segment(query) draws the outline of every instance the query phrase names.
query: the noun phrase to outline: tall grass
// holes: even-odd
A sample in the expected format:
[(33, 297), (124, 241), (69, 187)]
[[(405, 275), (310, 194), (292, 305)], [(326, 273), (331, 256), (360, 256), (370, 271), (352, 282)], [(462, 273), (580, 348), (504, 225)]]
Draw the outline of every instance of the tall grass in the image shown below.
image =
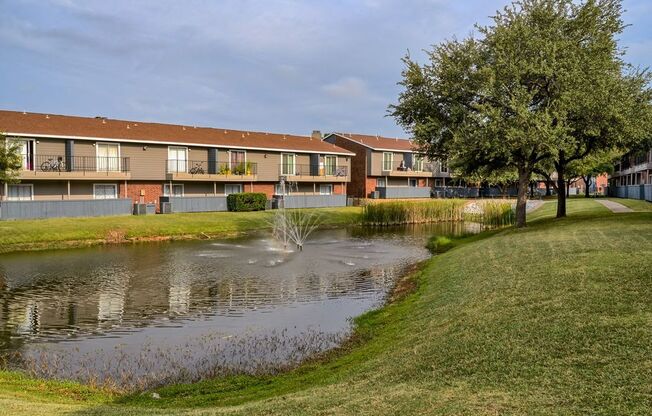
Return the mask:
[(512, 203), (508, 201), (485, 200), (481, 202), (476, 202), (475, 210), (467, 211), (465, 218), (467, 221), (480, 222), (483, 226), (492, 228), (513, 225), (515, 222), (515, 211)]
[(383, 226), (388, 225), (409, 224), (450, 221), (462, 221), (464, 216), (464, 207), (466, 201), (458, 199), (448, 199), (444, 200), (414, 201), (398, 201), (378, 203), (372, 203), (363, 207), (362, 222), (371, 225), (379, 225)]

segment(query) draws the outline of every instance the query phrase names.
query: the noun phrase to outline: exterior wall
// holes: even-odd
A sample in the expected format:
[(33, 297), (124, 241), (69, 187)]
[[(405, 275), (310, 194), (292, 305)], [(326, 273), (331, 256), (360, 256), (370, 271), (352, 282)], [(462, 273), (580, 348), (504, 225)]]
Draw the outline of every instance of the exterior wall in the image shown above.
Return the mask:
[(42, 139), (38, 139), (35, 147), (35, 151), (36, 155), (53, 156), (65, 156), (65, 140), (48, 139), (44, 138)]
[(119, 192), (121, 197), (129, 198), (135, 203), (154, 203), (157, 207), (157, 212), (159, 209), (159, 199), (163, 194), (163, 182), (159, 181), (136, 181), (138, 182), (129, 181), (125, 187), (124, 182), (120, 184), (120, 188)]
[(345, 139), (337, 135), (330, 135), (324, 140), (355, 153), (350, 159), (350, 182), (347, 186), (347, 194), (351, 196), (363, 198), (368, 196), (369, 193), (375, 189), (375, 180), (373, 186), (369, 186), (367, 179), (368, 156), (371, 151), (366, 147), (354, 142)]

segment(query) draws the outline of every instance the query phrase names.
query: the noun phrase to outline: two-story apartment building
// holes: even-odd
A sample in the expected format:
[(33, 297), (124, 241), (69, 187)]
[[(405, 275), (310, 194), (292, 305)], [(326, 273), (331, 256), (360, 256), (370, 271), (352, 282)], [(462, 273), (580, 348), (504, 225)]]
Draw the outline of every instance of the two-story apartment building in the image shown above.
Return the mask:
[(652, 201), (652, 150), (631, 152), (623, 156), (619, 162), (615, 164), (613, 174), (610, 175), (608, 182), (608, 191), (610, 196), (614, 196), (627, 198), (642, 199)]
[(416, 150), (411, 141), (403, 139), (357, 134), (330, 133), (325, 136), (324, 141), (331, 143), (355, 153), (351, 163), (351, 181), (348, 188), (349, 195), (362, 198), (370, 197), (389, 198), (426, 198), (431, 197), (431, 188), (447, 186), (451, 176), (445, 163), (430, 160)]
[(51, 201), (129, 199), (135, 203), (159, 204), (160, 197), (183, 198), (217, 197), (240, 192), (264, 192), (270, 199), (281, 192), (281, 178), (285, 183), (285, 193), (290, 196), (329, 195), (345, 195), (350, 176), (349, 169), (352, 152), (321, 140), (321, 135), (317, 131), (311, 136), (303, 136), (109, 119), (102, 117), (93, 118), (8, 111), (0, 111), (0, 130), (9, 140), (19, 144), (23, 161), (19, 184), (5, 184), (0, 194), (3, 201)]

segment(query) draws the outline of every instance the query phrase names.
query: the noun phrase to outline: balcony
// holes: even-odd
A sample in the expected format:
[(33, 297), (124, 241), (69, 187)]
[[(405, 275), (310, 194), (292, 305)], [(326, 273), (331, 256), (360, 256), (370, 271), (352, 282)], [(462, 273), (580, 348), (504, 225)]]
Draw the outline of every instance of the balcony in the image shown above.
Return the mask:
[(221, 162), (193, 161), (189, 160), (166, 160), (166, 176), (167, 180), (203, 181), (242, 182), (257, 180), (257, 163), (253, 162), (243, 162), (239, 163)]
[(437, 176), (440, 177), (449, 177), (448, 169), (444, 172), (438, 171), (436, 163), (428, 163), (424, 162), (419, 164), (415, 163), (411, 166), (397, 166), (393, 167), (388, 165), (383, 166), (381, 172), (383, 176), (407, 177), (420, 178), (425, 178)]
[(279, 164), (279, 175), (285, 177), (287, 181), (294, 182), (342, 182), (349, 181), (349, 170), (348, 166), (330, 166), (307, 164)]
[(81, 156), (47, 155), (23, 156), (23, 168), (20, 175), (21, 180), (45, 179), (58, 180), (69, 180), (71, 179), (82, 180), (129, 179), (131, 177), (130, 166), (130, 158), (126, 157), (103, 157)]

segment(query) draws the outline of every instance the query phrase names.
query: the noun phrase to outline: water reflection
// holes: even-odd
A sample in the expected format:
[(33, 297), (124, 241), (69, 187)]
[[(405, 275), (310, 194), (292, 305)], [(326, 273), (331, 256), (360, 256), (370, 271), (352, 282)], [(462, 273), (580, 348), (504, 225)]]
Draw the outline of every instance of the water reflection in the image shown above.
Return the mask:
[[(277, 339), (272, 335), (281, 333), (291, 337), (312, 331), (327, 335), (314, 345), (332, 346), (333, 336), (347, 333), (350, 319), (379, 304), (397, 277), (407, 266), (428, 256), (424, 246), (426, 238), (435, 233), (460, 233), (466, 231), (458, 224), (392, 228), (388, 230), (342, 229), (316, 232), (300, 253), (284, 250), (264, 234), (226, 241), (164, 243), (27, 254), (4, 255), (0, 260), (0, 349), (33, 356), (45, 350), (63, 353), (66, 359), (58, 358), (64, 368), (74, 368), (82, 356), (90, 357), (101, 367), (120, 356), (142, 356), (146, 345), (187, 346), (211, 338), (211, 348), (217, 348), (215, 339)], [(269, 348), (269, 342), (260, 341), (258, 346), (237, 359), (243, 362)], [(240, 340), (229, 347), (234, 351), (246, 351)], [(288, 350), (279, 356), (263, 353), (273, 361), (294, 352)], [(192, 353), (194, 361), (202, 355), (196, 351)]]

